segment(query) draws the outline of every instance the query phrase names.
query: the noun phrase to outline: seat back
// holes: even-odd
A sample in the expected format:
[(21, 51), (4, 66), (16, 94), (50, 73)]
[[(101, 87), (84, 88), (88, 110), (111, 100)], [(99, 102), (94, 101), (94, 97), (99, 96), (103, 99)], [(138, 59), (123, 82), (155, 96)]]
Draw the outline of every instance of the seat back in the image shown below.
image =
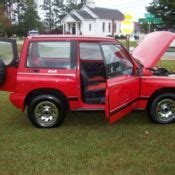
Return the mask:
[(81, 82), (81, 86), (83, 91), (83, 95), (87, 90), (88, 84), (88, 76), (86, 72), (82, 63), (80, 63), (80, 70)]

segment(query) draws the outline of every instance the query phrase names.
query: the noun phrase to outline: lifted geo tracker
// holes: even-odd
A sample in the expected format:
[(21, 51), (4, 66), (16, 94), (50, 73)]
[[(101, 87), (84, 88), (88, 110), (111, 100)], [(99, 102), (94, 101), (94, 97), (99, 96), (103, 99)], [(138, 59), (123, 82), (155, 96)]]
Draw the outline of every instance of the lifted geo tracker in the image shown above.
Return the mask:
[(112, 38), (103, 38), (99, 37), (46, 35), (44, 36), (41, 35), (28, 37), (24, 42), (20, 58), (18, 56), (16, 41), (9, 39), (0, 39), (0, 90), (6, 91), (10, 92), (10, 100), (15, 106), (23, 111), (27, 108), (29, 120), (37, 127), (46, 128), (55, 127), (61, 125), (64, 120), (67, 111), (105, 111), (106, 117), (111, 124), (118, 120), (130, 112), (136, 109), (146, 109), (152, 121), (156, 123), (165, 124), (171, 123), (175, 121), (175, 75), (164, 68), (160, 68), (156, 67), (157, 63), (175, 38), (175, 34), (168, 32), (155, 32), (146, 36), (144, 40), (134, 51), (131, 56), (119, 42)]

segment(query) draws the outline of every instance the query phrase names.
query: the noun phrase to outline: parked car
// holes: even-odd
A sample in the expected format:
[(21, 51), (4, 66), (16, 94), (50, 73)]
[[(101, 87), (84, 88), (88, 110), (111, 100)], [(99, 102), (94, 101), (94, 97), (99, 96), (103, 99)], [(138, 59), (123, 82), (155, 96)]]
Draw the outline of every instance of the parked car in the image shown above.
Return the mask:
[(32, 31), (28, 31), (28, 36), (30, 36), (39, 35), (39, 31), (35, 30), (30, 30)]
[(61, 125), (64, 120), (67, 111), (105, 111), (106, 117), (111, 124), (132, 111), (138, 109), (146, 110), (151, 120), (156, 123), (165, 124), (171, 123), (175, 121), (175, 75), (164, 68), (155, 67), (157, 63), (175, 37), (175, 33), (165, 32), (155, 32), (148, 35), (144, 40), (134, 51), (131, 56), (119, 42), (112, 38), (91, 37), (79, 36), (69, 36), (47, 35), (29, 36), (24, 43), (20, 58), (18, 56), (16, 41), (11, 39), (0, 39), (0, 90), (6, 91), (10, 92), (10, 100), (15, 106), (23, 111), (27, 109), (29, 118), (36, 127), (47, 128), (55, 127)]

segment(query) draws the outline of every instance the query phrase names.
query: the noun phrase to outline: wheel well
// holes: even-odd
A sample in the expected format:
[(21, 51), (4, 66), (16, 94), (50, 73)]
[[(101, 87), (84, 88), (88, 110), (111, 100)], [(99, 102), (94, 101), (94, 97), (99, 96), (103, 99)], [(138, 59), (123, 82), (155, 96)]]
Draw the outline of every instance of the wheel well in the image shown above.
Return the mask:
[(158, 96), (163, 93), (175, 93), (175, 88), (161, 88), (163, 89), (159, 89), (153, 93), (149, 99), (147, 106), (147, 110), (148, 110), (153, 100)]
[(33, 98), (40, 95), (44, 95), (46, 94), (48, 95), (52, 95), (60, 99), (64, 104), (64, 106), (66, 106), (67, 111), (69, 108), (69, 104), (67, 99), (65, 95), (60, 91), (55, 89), (43, 88), (41, 89), (37, 89), (30, 92), (28, 94), (25, 99), (25, 101), (24, 105), (27, 106), (32, 99)]

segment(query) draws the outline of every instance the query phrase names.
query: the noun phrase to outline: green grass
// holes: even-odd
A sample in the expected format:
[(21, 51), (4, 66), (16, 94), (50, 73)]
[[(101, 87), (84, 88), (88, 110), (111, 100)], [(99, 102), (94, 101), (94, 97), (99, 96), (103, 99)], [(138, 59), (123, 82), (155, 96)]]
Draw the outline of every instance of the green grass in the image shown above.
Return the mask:
[(159, 67), (163, 67), (169, 69), (167, 70), (175, 71), (175, 60), (171, 60), (165, 61), (167, 60), (161, 60), (158, 64)]
[[(4, 175), (19, 174), (17, 175), (32, 174), (40, 174), (45, 175), (49, 174), (70, 175), (87, 175), (100, 174), (109, 175), (113, 174), (122, 175), (175, 175), (175, 124), (167, 125), (156, 125), (151, 122), (145, 112), (134, 112), (128, 115), (115, 124), (109, 125), (103, 113), (69, 113), (64, 123), (60, 128), (45, 130), (35, 128), (28, 120), (25, 113), (23, 113), (18, 110), (9, 102), (8, 93), (0, 92), (0, 149), (0, 174)], [(164, 62), (167, 65), (172, 65), (172, 63)], [(175, 62), (173, 62), (174, 68), (175, 66)]]
[[(130, 41), (130, 47), (134, 47), (134, 49), (137, 45), (137, 41)], [(119, 40), (120, 43), (124, 46), (126, 46), (126, 40)]]

